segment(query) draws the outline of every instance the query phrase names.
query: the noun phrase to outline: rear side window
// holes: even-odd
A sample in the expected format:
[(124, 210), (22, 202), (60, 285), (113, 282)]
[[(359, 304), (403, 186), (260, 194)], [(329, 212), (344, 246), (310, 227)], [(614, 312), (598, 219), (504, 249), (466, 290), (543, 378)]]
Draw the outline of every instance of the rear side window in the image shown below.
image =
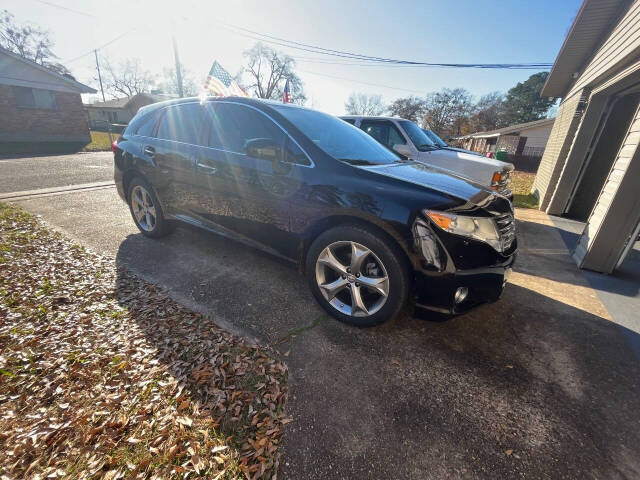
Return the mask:
[(264, 138), (270, 139), (283, 147), (286, 136), (282, 130), (263, 114), (247, 106), (217, 103), (209, 110), (211, 117), (210, 125), (209, 146), (239, 153), (243, 153), (246, 142), (251, 139)]
[(389, 148), (393, 148), (394, 145), (401, 144), (406, 144), (406, 142), (396, 127), (390, 121), (361, 121), (361, 129), (370, 135), (378, 141)]
[(348, 123), (352, 125), (355, 125), (355, 119), (341, 119)]
[(205, 120), (205, 107), (198, 103), (190, 103), (166, 108), (160, 122), (156, 137), (163, 139), (177, 141), (190, 144), (198, 145), (202, 144), (202, 140), (206, 125)]
[(135, 130), (135, 134), (141, 136), (152, 137), (154, 129), (157, 119), (157, 113), (154, 112), (142, 118), (139, 124)]

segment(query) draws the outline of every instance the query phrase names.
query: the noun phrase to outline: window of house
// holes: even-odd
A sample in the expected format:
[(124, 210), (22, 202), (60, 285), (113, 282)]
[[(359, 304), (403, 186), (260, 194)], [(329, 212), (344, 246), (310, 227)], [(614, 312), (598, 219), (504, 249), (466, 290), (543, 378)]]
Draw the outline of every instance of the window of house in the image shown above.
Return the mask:
[(18, 87), (14, 86), (13, 89), (15, 101), (17, 106), (23, 108), (32, 108), (53, 110), (57, 108), (56, 101), (55, 92), (47, 90), (28, 88), (30, 87)]

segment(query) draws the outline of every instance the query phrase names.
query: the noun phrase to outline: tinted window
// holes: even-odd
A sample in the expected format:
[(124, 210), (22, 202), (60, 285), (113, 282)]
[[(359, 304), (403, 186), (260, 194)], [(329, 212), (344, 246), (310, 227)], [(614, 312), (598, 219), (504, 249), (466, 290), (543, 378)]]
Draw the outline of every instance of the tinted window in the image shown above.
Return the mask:
[(204, 107), (199, 103), (191, 103), (167, 108), (164, 112), (157, 134), (157, 138), (172, 140), (190, 144), (200, 144), (205, 125)]
[(19, 107), (43, 109), (47, 109), (52, 110), (57, 108), (55, 93), (48, 90), (36, 89), (25, 87), (18, 87), (14, 86), (13, 91), (16, 104)]
[(141, 136), (145, 136), (149, 137), (153, 135), (154, 128), (157, 120), (157, 113), (153, 113), (142, 117), (140, 121), (133, 125), (134, 133)]
[(393, 163), (399, 161), (399, 157), (381, 145), (364, 132), (338, 118), (328, 114), (304, 108), (281, 105), (269, 105), (280, 113), (321, 149), (334, 158), (346, 161), (365, 161), (370, 163), (383, 164)]
[(282, 130), (263, 114), (249, 107), (231, 104), (214, 103), (213, 108), (208, 109), (211, 131), (209, 137), (209, 145), (213, 147), (240, 153), (244, 151), (246, 141), (254, 139), (270, 139), (283, 147), (286, 136)]
[(361, 129), (383, 144), (390, 148), (398, 144), (406, 144), (406, 142), (392, 122), (388, 121), (361, 121)]
[(355, 119), (341, 119), (348, 123), (352, 125), (355, 125)]

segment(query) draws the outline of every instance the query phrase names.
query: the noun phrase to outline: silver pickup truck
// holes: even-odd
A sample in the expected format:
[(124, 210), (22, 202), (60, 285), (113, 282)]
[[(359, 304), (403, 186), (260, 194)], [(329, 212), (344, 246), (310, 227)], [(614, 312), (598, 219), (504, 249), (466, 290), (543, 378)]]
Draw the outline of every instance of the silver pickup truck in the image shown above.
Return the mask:
[(510, 176), (514, 168), (513, 164), (458, 150), (446, 149), (437, 144), (415, 123), (404, 119), (394, 117), (340, 116), (343, 120), (365, 131), (385, 146), (410, 159), (451, 171), (457, 175), (471, 179), (475, 182), (489, 187), (511, 200), (513, 195), (509, 187), (511, 181)]

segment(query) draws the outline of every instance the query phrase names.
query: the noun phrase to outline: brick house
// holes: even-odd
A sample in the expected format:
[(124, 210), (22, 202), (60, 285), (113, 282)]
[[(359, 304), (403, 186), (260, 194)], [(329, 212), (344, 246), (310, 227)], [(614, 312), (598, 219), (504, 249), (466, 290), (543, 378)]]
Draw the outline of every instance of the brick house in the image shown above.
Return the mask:
[(176, 97), (171, 95), (144, 93), (140, 93), (130, 97), (126, 97), (84, 105), (88, 115), (90, 128), (94, 130), (107, 130), (108, 125), (112, 125), (112, 130), (116, 131), (121, 130), (125, 127), (141, 107), (154, 103), (170, 99)]
[(88, 124), (81, 98), (81, 93), (96, 93), (94, 89), (80, 83), (69, 77), (61, 75), (10, 51), (0, 48), (0, 152), (20, 151), (69, 150), (80, 148), (90, 141)]

